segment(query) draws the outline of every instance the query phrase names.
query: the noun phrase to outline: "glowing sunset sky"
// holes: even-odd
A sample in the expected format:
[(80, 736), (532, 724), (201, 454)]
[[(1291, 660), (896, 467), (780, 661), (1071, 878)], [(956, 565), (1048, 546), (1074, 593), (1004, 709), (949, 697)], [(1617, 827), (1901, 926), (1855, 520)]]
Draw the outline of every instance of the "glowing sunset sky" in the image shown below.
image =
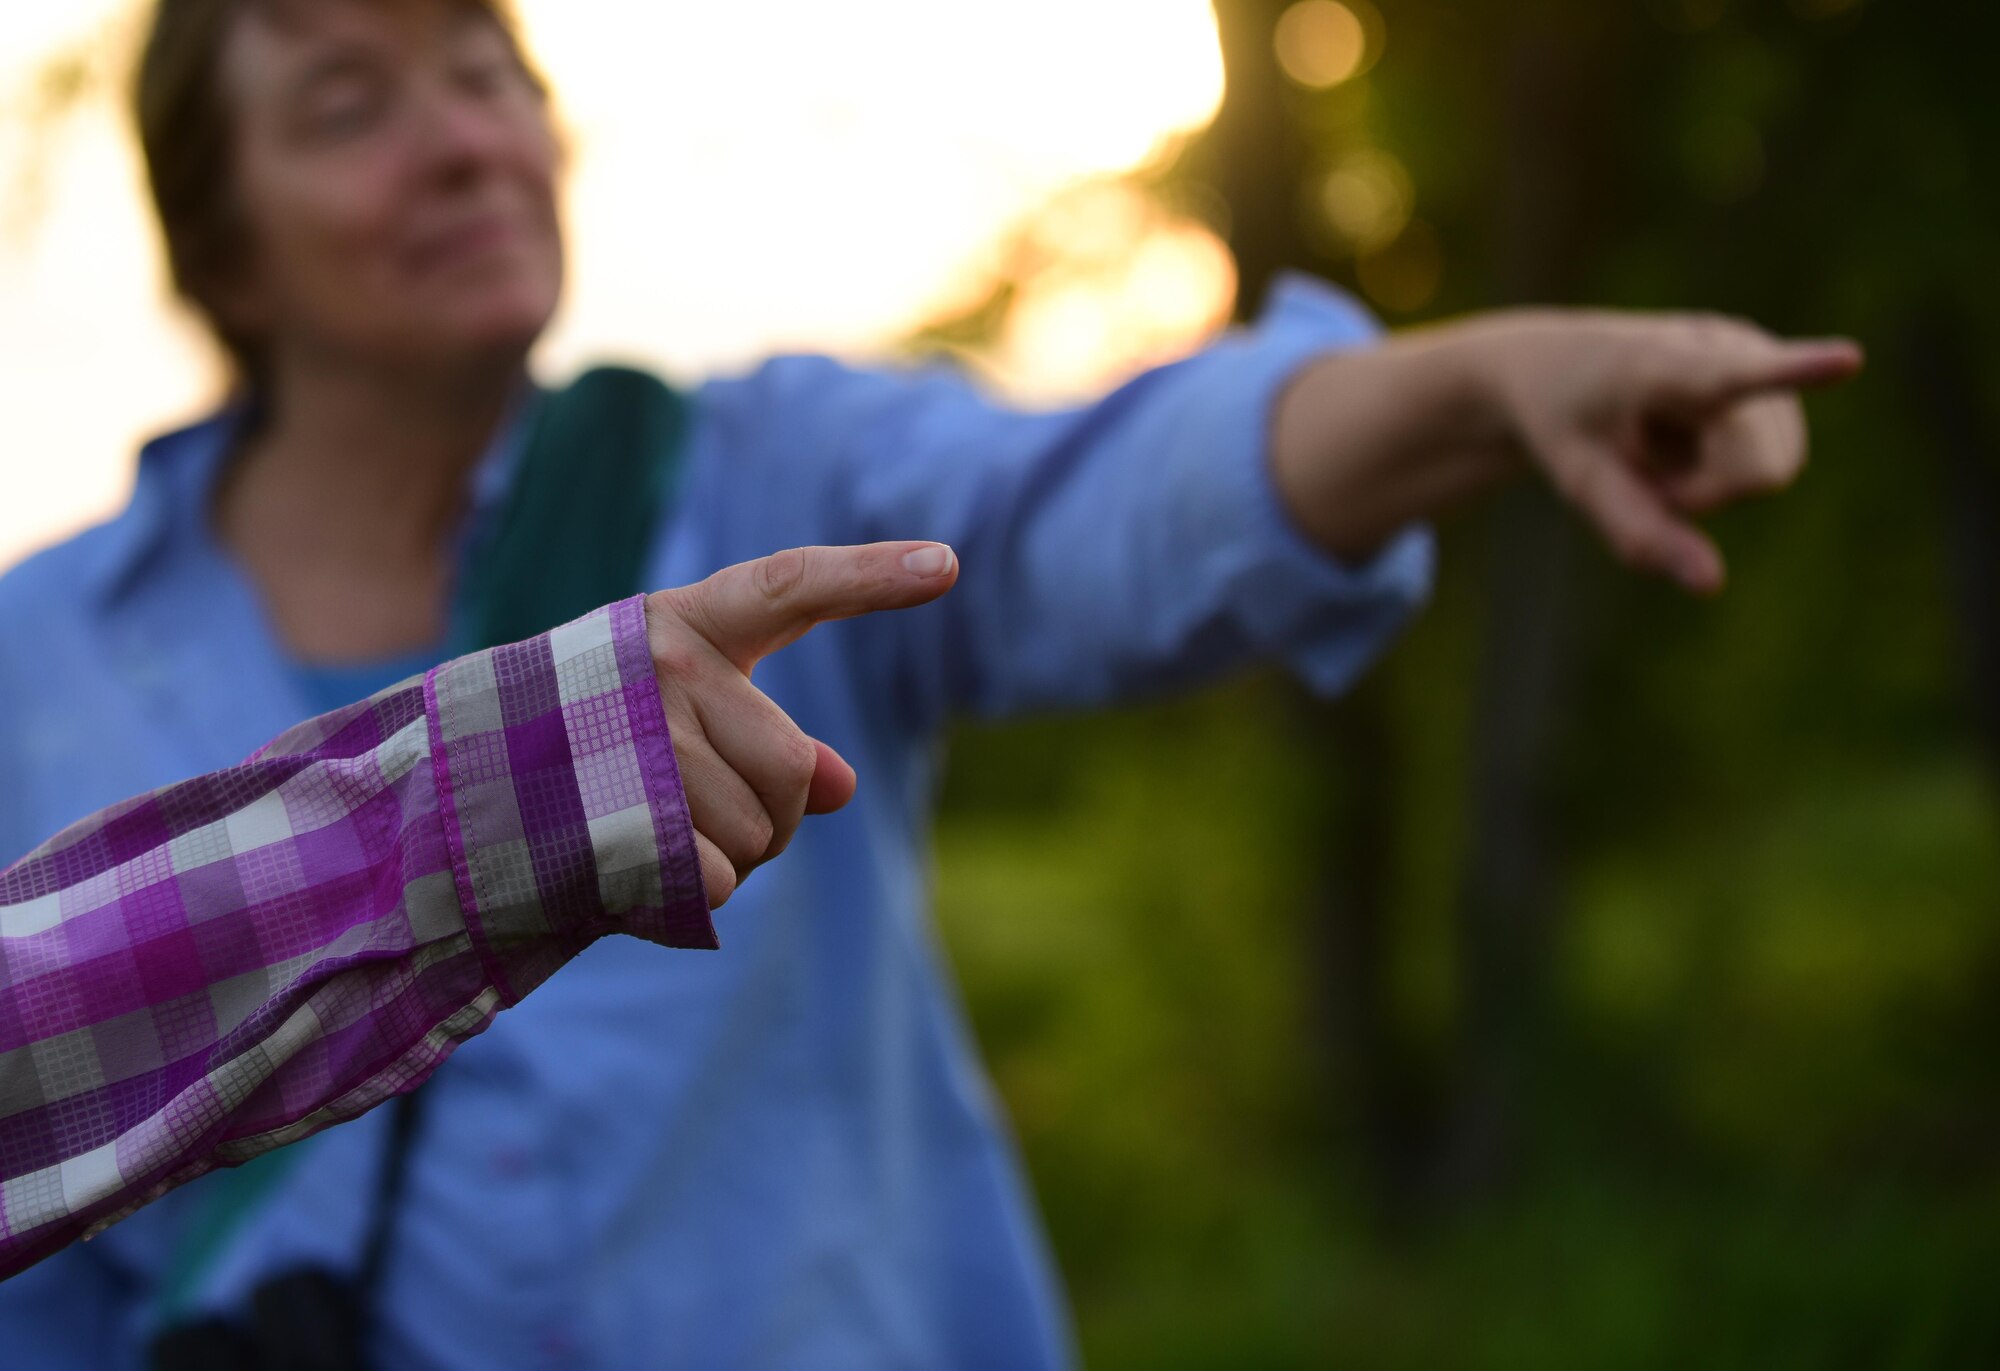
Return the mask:
[[(528, 36), (551, 79), (576, 152), (570, 199), (573, 274), (568, 304), (541, 362), (551, 375), (607, 353), (651, 362), (681, 378), (741, 365), (777, 349), (864, 351), (902, 334), (977, 283), (1001, 232), (1064, 185), (1134, 167), (1213, 115), (1223, 87), (1213, 19), (1207, 0), (841, 0), (629, 4), (598, 0), (519, 0)], [(212, 403), (219, 376), (196, 330), (170, 306), (122, 102), (134, 28), (129, 0), (72, 0), (69, 4), (0, 6), (0, 398), (8, 423), (0, 454), (0, 563), (113, 510), (124, 495), (137, 442)], [(1049, 301), (1015, 342), (1022, 379), (1051, 389), (1103, 366), (1117, 342), (1088, 298)], [(1211, 239), (1168, 234), (1134, 257), (1133, 282), (1174, 321), (1211, 311), (1228, 274)], [(53, 56), (83, 50), (108, 74), (72, 112), (30, 137), (32, 78)]]

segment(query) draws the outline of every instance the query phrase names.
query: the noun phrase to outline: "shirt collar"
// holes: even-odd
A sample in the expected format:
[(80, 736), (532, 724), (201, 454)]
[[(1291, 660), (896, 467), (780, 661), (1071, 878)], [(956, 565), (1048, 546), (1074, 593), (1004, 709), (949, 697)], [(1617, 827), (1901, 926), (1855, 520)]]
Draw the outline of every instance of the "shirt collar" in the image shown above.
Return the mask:
[[(133, 494), (124, 511), (107, 526), (104, 554), (93, 572), (93, 588), (106, 608), (127, 593), (154, 559), (209, 537), (208, 513), (213, 491), (250, 411), (243, 403), (233, 403), (198, 422), (150, 440), (141, 448)], [(531, 419), (543, 392), (526, 383), (468, 478), (468, 507), (464, 538), (492, 519), (516, 478)]]
[(206, 501), (245, 415), (241, 406), (232, 405), (197, 423), (152, 439), (141, 448), (133, 494), (124, 511), (107, 527), (105, 552), (96, 570), (94, 590), (107, 605), (122, 596), (137, 580), (141, 571), (179, 537), (199, 536), (205, 531)]

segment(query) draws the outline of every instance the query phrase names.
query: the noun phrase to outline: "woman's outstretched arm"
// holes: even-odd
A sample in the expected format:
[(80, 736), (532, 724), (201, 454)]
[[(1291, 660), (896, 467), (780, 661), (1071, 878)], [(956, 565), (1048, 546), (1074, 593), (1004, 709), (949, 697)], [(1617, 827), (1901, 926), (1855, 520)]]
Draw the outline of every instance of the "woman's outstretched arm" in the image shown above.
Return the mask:
[(1795, 389), (1851, 376), (1861, 359), (1850, 342), (1783, 342), (1746, 323), (1698, 316), (1516, 310), (1385, 338), (1353, 300), (1309, 278), (1286, 278), (1253, 324), (1076, 408), (1027, 412), (991, 398), (952, 368), (869, 372), (814, 358), (779, 359), (746, 378), (705, 388), (688, 471), (687, 500), (729, 535), (722, 556), (785, 543), (921, 535), (950, 541), (967, 559), (967, 576), (947, 602), (847, 634), (849, 659), (861, 665), (884, 727), (921, 736), (955, 712), (992, 716), (1093, 705), (1195, 685), (1257, 663), (1280, 663), (1325, 695), (1354, 682), (1424, 601), (1433, 561), (1426, 520), (1478, 492), (1540, 470), (1628, 560), (1706, 592), (1720, 586), (1721, 557), (1696, 522), (1701, 512), (1790, 480), (1805, 458), (1805, 427)]

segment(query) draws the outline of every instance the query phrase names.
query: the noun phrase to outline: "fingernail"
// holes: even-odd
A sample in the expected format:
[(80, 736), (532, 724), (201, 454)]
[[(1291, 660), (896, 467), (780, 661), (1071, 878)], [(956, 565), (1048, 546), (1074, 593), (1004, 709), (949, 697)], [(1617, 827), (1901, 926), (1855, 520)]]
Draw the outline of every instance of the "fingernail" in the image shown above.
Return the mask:
[(956, 558), (950, 548), (941, 544), (930, 544), (915, 549), (905, 554), (902, 559), (902, 566), (912, 574), (922, 577), (934, 577), (943, 575), (951, 569)]

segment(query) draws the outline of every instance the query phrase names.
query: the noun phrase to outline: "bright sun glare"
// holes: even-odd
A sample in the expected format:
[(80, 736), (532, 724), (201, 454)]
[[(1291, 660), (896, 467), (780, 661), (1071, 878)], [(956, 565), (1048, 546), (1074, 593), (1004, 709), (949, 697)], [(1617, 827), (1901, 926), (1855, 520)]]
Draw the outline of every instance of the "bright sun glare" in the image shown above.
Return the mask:
[[(566, 309), (544, 351), (543, 370), (559, 376), (583, 360), (610, 355), (652, 363), (683, 379), (729, 369), (778, 350), (875, 351), (978, 286), (1006, 229), (1068, 186), (1138, 167), (1214, 116), (1223, 77), (1209, 0), (1013, 0), (1003, 7), (964, 0), (743, 0), (725, 4), (517, 0), (529, 38), (550, 76), (575, 149), (570, 205), (573, 276)], [(25, 116), (37, 71), (108, 31), (132, 0), (0, 7), (0, 390), (10, 435), (0, 454), (0, 563), (115, 509), (128, 485), (136, 443), (212, 402), (219, 377), (198, 332), (170, 307), (121, 101), (126, 63), (61, 120), (32, 132)], [(1026, 312), (1002, 341), (1003, 373), (1027, 390), (1054, 393), (1100, 378), (1207, 325), (1231, 288), (1227, 255), (1203, 232), (1178, 224), (1137, 239), (1111, 286), (1060, 290)], [(1105, 303), (1106, 289), (1144, 296), (1150, 312), (1134, 322)]]

